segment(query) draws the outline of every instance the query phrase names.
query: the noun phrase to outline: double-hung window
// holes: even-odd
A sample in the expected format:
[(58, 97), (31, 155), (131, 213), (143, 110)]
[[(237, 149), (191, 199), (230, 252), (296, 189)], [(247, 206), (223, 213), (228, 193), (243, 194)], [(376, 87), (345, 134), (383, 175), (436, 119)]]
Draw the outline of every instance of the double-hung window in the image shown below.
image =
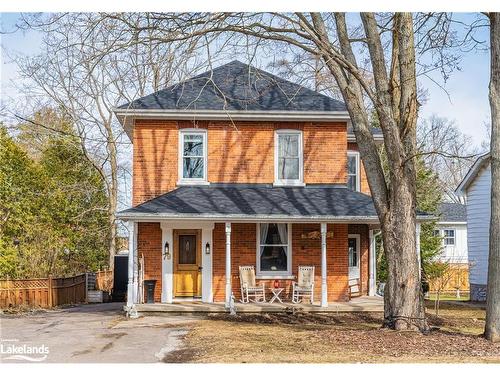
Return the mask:
[(360, 165), (359, 158), (359, 152), (347, 152), (347, 187), (354, 191), (360, 191), (360, 183), (359, 170), (360, 170), (359, 163)]
[(179, 133), (179, 152), (180, 156), (179, 161), (179, 182), (184, 183), (204, 183), (207, 179), (207, 135), (205, 130), (181, 130)]
[(264, 223), (260, 223), (257, 228), (258, 232), (259, 242), (257, 250), (257, 270), (258, 274), (263, 275), (277, 276), (281, 275), (284, 276), (291, 275), (291, 252), (289, 224)]
[(447, 246), (454, 246), (455, 244), (455, 230), (453, 229), (444, 229), (443, 232), (443, 237), (444, 245)]
[(303, 185), (303, 166), (302, 143), (302, 131), (286, 130), (278, 130), (275, 135), (275, 184), (280, 185)]

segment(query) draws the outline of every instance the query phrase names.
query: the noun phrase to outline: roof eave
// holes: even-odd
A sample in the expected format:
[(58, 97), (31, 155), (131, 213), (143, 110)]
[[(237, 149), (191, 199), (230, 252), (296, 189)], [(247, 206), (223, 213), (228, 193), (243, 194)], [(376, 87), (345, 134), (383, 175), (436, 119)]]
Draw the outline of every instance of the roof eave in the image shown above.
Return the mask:
[[(158, 221), (165, 220), (188, 221), (219, 221), (242, 222), (284, 222), (291, 223), (295, 222), (304, 223), (316, 223), (320, 222), (335, 223), (355, 223), (378, 224), (379, 220), (377, 216), (297, 216), (275, 215), (250, 215), (194, 214), (169, 214), (153, 213), (149, 214), (139, 213), (118, 213), (116, 218), (126, 221)], [(424, 215), (417, 215), (417, 222), (432, 220), (435, 217)]]
[[(350, 122), (349, 112), (345, 111), (226, 111), (204, 110), (174, 110), (152, 109), (135, 109), (113, 108), (113, 111), (124, 129), (130, 140), (133, 140), (133, 125), (136, 118), (148, 119), (191, 120), (198, 120), (251, 121), (316, 121), (320, 122), (341, 121)], [(373, 134), (375, 142), (383, 142), (383, 134)], [(355, 134), (349, 133), (347, 136), (347, 142), (356, 142)]]
[(489, 160), (490, 154), (486, 153), (478, 158), (469, 170), (465, 177), (463, 179), (455, 190), (456, 194), (461, 197), (466, 196), (467, 189), (477, 176), (479, 172), (486, 162)]

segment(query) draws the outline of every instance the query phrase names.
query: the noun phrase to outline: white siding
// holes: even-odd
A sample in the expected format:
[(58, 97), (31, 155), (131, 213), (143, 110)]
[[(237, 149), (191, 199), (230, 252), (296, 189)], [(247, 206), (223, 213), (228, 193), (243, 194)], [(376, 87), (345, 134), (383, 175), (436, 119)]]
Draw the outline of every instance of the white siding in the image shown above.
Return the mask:
[(443, 235), (443, 230), (447, 229), (451, 229), (455, 230), (455, 245), (444, 246), (443, 248), (442, 259), (450, 263), (468, 263), (467, 238), (467, 225), (454, 223), (446, 224), (438, 223), (436, 228), (440, 230), (440, 235)]
[(490, 193), (491, 185), (491, 170), (489, 162), (488, 165), (481, 169), (475, 179), (467, 190), (467, 218), (468, 240), (468, 254), (470, 269), (470, 284), (481, 284), (485, 285), (487, 281), (488, 255), (489, 249), (489, 226), (491, 211)]

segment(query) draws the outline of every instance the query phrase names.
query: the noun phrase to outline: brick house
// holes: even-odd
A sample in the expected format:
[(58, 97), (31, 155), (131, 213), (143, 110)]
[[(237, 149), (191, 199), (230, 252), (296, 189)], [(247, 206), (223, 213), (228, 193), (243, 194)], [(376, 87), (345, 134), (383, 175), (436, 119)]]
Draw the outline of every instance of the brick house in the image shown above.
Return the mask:
[[(129, 306), (140, 301), (142, 273), (144, 280), (156, 280), (154, 302), (170, 303), (187, 298), (199, 299), (203, 302), (229, 302), (231, 292), (240, 300), (239, 265), (255, 265), (257, 278), (270, 284), (277, 280), (284, 289), (283, 297), (289, 298), (299, 265), (315, 265), (315, 301), (324, 306), (333, 301), (347, 301), (355, 295), (373, 295), (375, 291), (375, 264), (374, 235), (378, 222), (366, 177), (345, 105), (341, 102), (237, 61), (233, 61), (210, 71), (117, 108), (115, 113), (133, 143), (133, 207), (119, 213), (119, 217), (130, 224)], [(378, 143), (383, 141), (382, 134), (374, 129), (373, 136)]]

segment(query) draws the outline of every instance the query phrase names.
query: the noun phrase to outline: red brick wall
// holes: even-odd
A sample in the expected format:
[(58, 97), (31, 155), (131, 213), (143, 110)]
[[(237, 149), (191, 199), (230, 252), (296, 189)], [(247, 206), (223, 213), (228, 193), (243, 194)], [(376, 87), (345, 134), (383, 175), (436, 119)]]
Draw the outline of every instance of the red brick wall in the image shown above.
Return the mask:
[(144, 255), (144, 280), (156, 280), (155, 293), (154, 297), (156, 302), (161, 302), (162, 278), (162, 233), (159, 223), (138, 223), (137, 248), (139, 258)]
[(369, 230), (368, 225), (362, 224), (351, 224), (348, 226), (349, 234), (360, 234), (360, 272), (361, 294), (367, 294), (369, 286)]
[[(360, 191), (366, 194), (371, 195), (371, 192), (369, 187), (367, 178), (363, 162), (361, 162), (360, 185)], [(347, 150), (352, 151), (359, 151), (359, 149), (357, 143), (355, 143), (349, 142), (347, 146)]]
[(174, 189), (178, 178), (178, 128), (199, 127), (208, 129), (208, 181), (213, 182), (240, 183), (274, 183), (274, 130), (279, 129), (299, 129), (303, 131), (304, 156), (304, 183), (346, 183), (346, 157), (347, 143), (345, 123), (316, 124), (312, 123), (293, 123), (249, 122), (232, 124), (231, 122), (198, 122), (154, 120), (136, 120), (134, 130), (133, 183), (133, 204), (135, 205)]
[[(328, 297), (329, 301), (343, 301), (348, 300), (348, 269), (347, 240), (347, 224), (333, 224), (328, 226), (328, 231), (333, 231), (333, 238), (327, 238), (327, 269)], [(321, 297), (321, 248), (320, 239), (303, 239), (302, 234), (320, 230), (319, 224), (292, 224), (292, 272), (296, 277), (298, 265), (315, 265), (315, 300), (319, 301)], [(241, 297), (238, 270), (239, 265), (256, 265), (256, 224), (237, 224), (233, 223), (231, 236), (232, 250), (232, 257), (231, 268), (233, 293), (238, 301)], [(213, 292), (215, 301), (224, 301), (225, 295), (225, 231), (224, 224), (216, 224), (213, 233)], [(282, 280), (280, 286), (286, 288), (282, 295), (286, 298), (291, 298), (291, 280)], [(270, 288), (272, 280), (262, 280)]]
[(178, 171), (177, 167), (178, 141), (177, 121), (137, 120), (134, 128), (133, 145), (133, 205), (136, 205), (175, 188), (177, 180)]

